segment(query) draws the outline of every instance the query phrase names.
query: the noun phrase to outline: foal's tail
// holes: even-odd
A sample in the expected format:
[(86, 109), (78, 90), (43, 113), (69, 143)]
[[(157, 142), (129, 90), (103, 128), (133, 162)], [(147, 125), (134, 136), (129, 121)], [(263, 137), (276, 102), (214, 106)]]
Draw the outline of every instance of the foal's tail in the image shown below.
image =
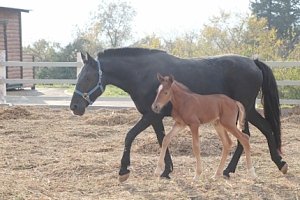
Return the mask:
[(240, 131), (242, 131), (244, 129), (245, 121), (245, 109), (243, 105), (238, 101), (236, 101), (236, 103), (238, 107), (238, 112), (239, 110), (238, 117), (237, 126)]
[(263, 76), (262, 91), (262, 102), (264, 109), (264, 115), (266, 120), (270, 123), (278, 150), (281, 152), (281, 131), (280, 114), (281, 116), (280, 107), (278, 90), (277, 86), (276, 81), (273, 74), (271, 69), (265, 64), (264, 63), (259, 61), (260, 60), (254, 60), (255, 63), (259, 68), (262, 72)]

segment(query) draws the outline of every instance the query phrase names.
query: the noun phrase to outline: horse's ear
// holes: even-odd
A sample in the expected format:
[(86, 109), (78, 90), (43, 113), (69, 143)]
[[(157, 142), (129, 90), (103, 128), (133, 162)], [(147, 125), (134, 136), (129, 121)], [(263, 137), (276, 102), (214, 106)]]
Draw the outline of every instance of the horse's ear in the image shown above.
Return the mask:
[(157, 80), (158, 78), (159, 82), (163, 82), (164, 81), (164, 77), (159, 73), (157, 73)]
[(89, 54), (88, 52), (87, 54), (87, 62), (89, 62), (89, 63), (93, 61), (94, 60)]
[(86, 57), (82, 52), (80, 52), (81, 54), (81, 58), (84, 64), (85, 63), (87, 62)]

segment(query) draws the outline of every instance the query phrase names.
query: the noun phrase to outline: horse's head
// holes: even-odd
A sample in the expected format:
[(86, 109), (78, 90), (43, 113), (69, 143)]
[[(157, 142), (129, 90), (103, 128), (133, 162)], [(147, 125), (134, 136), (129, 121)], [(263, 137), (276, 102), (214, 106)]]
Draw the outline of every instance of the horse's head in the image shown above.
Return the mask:
[(157, 76), (158, 79), (160, 83), (160, 85), (157, 90), (157, 94), (155, 99), (153, 103), (151, 108), (155, 113), (159, 113), (164, 106), (171, 100), (172, 94), (171, 86), (174, 80), (174, 77), (172, 76), (166, 76), (164, 77), (158, 73)]
[(102, 83), (102, 72), (101, 68), (100, 63), (99, 61), (94, 59), (88, 54), (87, 53), (87, 58), (81, 53), (82, 60), (84, 64), (78, 78), (74, 93), (71, 101), (70, 108), (76, 116), (77, 115), (83, 115), (85, 111), (85, 108), (90, 105), (103, 93), (104, 89), (104, 87)]

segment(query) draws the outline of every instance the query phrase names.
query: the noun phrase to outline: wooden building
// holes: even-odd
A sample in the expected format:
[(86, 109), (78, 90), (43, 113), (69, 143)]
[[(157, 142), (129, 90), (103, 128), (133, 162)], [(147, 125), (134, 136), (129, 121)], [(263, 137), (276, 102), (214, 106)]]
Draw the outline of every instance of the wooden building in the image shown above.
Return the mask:
[[(14, 8), (4, 7), (0, 7), (0, 50), (6, 50), (6, 60), (9, 61), (32, 61), (32, 57), (30, 60), (30, 56), (23, 56), (22, 47), (22, 23), (21, 16), (22, 12), (28, 13), (29, 10)], [(33, 69), (20, 67), (7, 67), (6, 73), (6, 77), (12, 79), (29, 78), (33, 79)], [(23, 87), (22, 83), (15, 85), (7, 85), (7, 89), (18, 88)]]

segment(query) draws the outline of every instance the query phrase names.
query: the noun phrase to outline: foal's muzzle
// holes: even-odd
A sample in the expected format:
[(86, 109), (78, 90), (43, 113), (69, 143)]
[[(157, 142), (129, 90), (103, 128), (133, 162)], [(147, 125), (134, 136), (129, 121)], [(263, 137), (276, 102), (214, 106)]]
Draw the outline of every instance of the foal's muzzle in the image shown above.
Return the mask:
[(161, 109), (161, 108), (162, 107), (157, 104), (152, 104), (151, 109), (152, 107), (152, 111), (156, 113), (160, 113)]

